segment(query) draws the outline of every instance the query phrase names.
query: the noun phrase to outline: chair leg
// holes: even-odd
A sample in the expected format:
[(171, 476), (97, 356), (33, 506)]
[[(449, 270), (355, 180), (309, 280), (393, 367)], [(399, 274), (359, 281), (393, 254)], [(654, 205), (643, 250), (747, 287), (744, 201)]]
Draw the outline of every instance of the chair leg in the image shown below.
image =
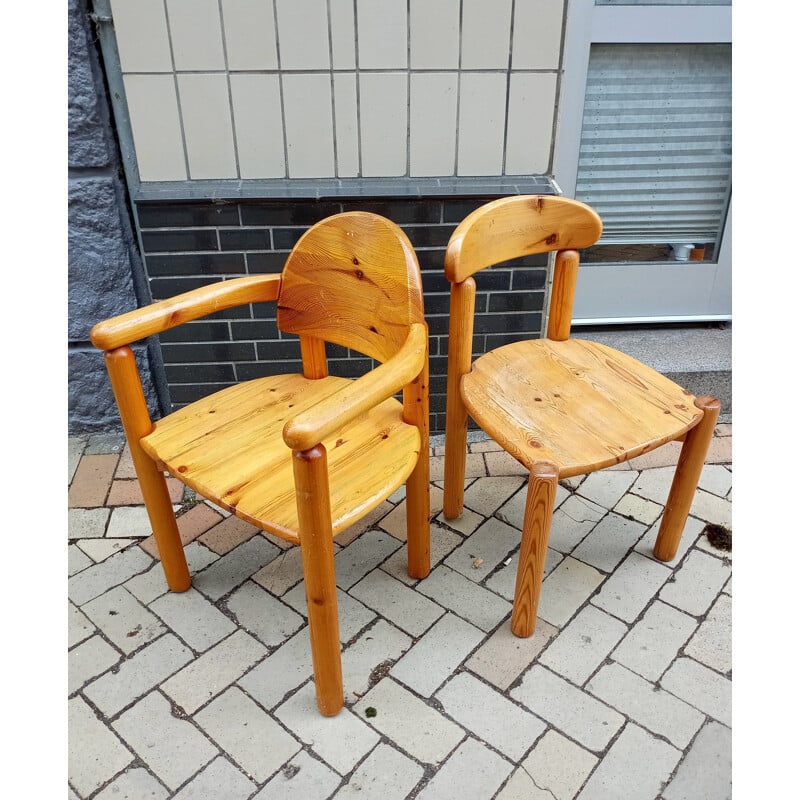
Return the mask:
[(558, 478), (558, 468), (549, 462), (537, 462), (530, 473), (523, 524), (522, 537), (511, 624), (512, 631), (517, 637), (526, 638), (533, 634), (535, 627), (547, 548), (552, 521)]
[(430, 571), (430, 484), (429, 479), (430, 463), (427, 445), (420, 454), (416, 467), (406, 482), (407, 544), (408, 550), (408, 575), (413, 578), (426, 578)]
[(701, 397), (695, 399), (695, 405), (703, 410), (704, 414), (700, 422), (686, 434), (679, 458), (654, 549), (654, 556), (662, 561), (670, 561), (675, 557), (704, 464), (708, 449), (720, 410), (720, 401), (711, 397)]
[(320, 712), (326, 716), (335, 716), (344, 705), (332, 530), (326, 452), (322, 444), (310, 450), (294, 453), (293, 463), (299, 523), (299, 534), (305, 582), (311, 646), (317, 701)]

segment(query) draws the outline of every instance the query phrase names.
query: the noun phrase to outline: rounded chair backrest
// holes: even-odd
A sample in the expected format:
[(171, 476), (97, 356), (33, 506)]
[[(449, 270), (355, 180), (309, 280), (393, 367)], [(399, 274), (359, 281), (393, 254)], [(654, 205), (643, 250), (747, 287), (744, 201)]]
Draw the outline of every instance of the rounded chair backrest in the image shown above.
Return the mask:
[(580, 249), (595, 244), (602, 232), (602, 222), (596, 212), (587, 205), (575, 200), (552, 195), (522, 195), (503, 198), (488, 203), (475, 210), (460, 223), (450, 238), (445, 257), (445, 271), (449, 281), (459, 283), (479, 270), (489, 266), (527, 255), (557, 250)]
[(277, 306), (277, 325), (280, 330), (316, 337), (357, 351), (384, 363), (405, 343), (411, 323), (424, 321), (421, 276), (416, 255), (406, 235), (396, 224), (381, 216), (366, 212), (346, 212), (325, 219), (311, 227), (297, 242), (285, 264)]

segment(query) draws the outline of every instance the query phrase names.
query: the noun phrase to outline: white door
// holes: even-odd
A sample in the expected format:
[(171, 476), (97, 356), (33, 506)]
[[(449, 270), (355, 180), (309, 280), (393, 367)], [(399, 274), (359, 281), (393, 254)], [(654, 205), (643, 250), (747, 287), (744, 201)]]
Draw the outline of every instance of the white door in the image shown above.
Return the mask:
[(715, 0), (653, 4), (652, 0), (623, 4), (609, 0), (570, 0), (567, 18), (561, 96), (553, 174), (564, 194), (584, 201), (596, 208), (605, 222), (602, 240), (583, 254), (573, 317), (576, 324), (729, 320), (731, 316), (730, 182), (731, 168), (731, 11), (729, 2)]

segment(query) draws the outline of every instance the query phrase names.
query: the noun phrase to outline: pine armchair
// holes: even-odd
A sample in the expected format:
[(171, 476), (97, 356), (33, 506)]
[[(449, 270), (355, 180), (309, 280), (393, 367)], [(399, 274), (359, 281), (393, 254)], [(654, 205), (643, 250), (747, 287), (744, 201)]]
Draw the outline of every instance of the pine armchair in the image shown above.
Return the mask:
[[(421, 579), (429, 573), (429, 448), (427, 335), (418, 262), (406, 235), (392, 222), (371, 213), (353, 212), (329, 217), (310, 228), (291, 251), (282, 273), (237, 278), (206, 286), (99, 323), (91, 332), (92, 343), (102, 350), (169, 587), (178, 593), (189, 588), (191, 580), (163, 473), (167, 472), (210, 500), (256, 526), (301, 546), (317, 701), (321, 714), (334, 716), (344, 705), (332, 538), (407, 483), (408, 575)], [(304, 372), (256, 379), (229, 387), (151, 422), (130, 344), (193, 319), (237, 305), (276, 300), (278, 329), (298, 335)], [(325, 341), (357, 350), (381, 363), (355, 381), (328, 375)]]
[[(696, 397), (659, 373), (627, 355), (602, 344), (570, 338), (571, 317), (579, 263), (578, 250), (596, 243), (602, 232), (602, 222), (593, 209), (575, 200), (552, 196), (516, 196), (493, 201), (472, 212), (453, 232), (445, 255), (445, 271), (451, 286), (445, 452), (444, 514), (452, 520), (463, 510), (468, 416), (529, 471), (529, 477), (511, 625), (516, 636), (529, 637), (534, 631), (558, 480), (621, 463), (676, 439), (684, 441), (654, 548), (655, 557), (666, 562), (675, 557), (720, 409), (719, 401), (710, 397)], [(474, 272), (517, 257), (552, 251), (556, 253), (546, 338), (511, 343), (471, 360), (475, 294)]]

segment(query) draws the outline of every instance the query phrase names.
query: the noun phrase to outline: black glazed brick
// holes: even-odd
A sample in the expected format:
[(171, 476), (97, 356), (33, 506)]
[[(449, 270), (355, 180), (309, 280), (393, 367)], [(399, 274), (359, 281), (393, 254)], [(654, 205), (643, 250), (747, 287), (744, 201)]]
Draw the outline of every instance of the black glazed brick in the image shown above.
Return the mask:
[(139, 224), (141, 228), (179, 228), (213, 226), (239, 226), (239, 212), (236, 204), (224, 203), (201, 203), (152, 204), (138, 203), (137, 208)]
[(193, 230), (159, 231), (142, 231), (141, 235), (144, 252), (175, 252), (198, 251), (218, 251), (217, 230), (195, 229)]
[(248, 319), (252, 318), (251, 305), (242, 305), (240, 306), (234, 306), (230, 308), (221, 310), (205, 317), (202, 319), (219, 321)]
[(460, 223), (473, 211), (485, 204), (489, 200), (486, 198), (477, 197), (470, 200), (445, 202), (443, 212), (443, 222)]
[(282, 359), (289, 360), (300, 358), (300, 348), (299, 341), (295, 340), (272, 340), (270, 341), (261, 341), (256, 344), (257, 352), (257, 359), (263, 361), (274, 361)]
[(261, 252), (257, 253), (248, 253), (244, 256), (246, 260), (248, 273), (253, 274), (274, 274), (281, 273), (288, 257), (288, 252)]
[(514, 290), (538, 289), (540, 290), (545, 288), (547, 276), (547, 269), (518, 269), (513, 271), (512, 286)]
[(269, 229), (241, 229), (237, 230), (219, 231), (221, 250), (271, 250), (272, 248)]
[(416, 251), (417, 258), (421, 270), (432, 270), (443, 273), (444, 267), (444, 260), (446, 248), (420, 249)]
[(253, 343), (247, 342), (218, 342), (214, 343), (199, 343), (163, 344), (162, 351), (165, 363), (177, 364), (182, 363), (252, 361), (255, 357), (255, 347)]
[(193, 254), (149, 255), (145, 257), (147, 271), (150, 276), (216, 275), (242, 275), (246, 274), (245, 257), (240, 253), (191, 253)]
[(488, 311), (491, 313), (498, 313), (520, 311), (541, 311), (543, 307), (543, 292), (508, 292), (506, 293), (492, 293), (489, 297)]
[(268, 319), (275, 320), (277, 312), (277, 305), (276, 301), (267, 301), (269, 302), (252, 303), (252, 315), (254, 319)]
[(403, 228), (414, 248), (433, 247), (446, 247), (450, 237), (454, 229), (454, 226), (437, 225), (404, 225)]
[(247, 340), (253, 341), (274, 340), (278, 340), (279, 336), (279, 332), (275, 319), (271, 320), (266, 318), (255, 320), (235, 321), (231, 323), (231, 330), (233, 338), (238, 341)]
[(536, 267), (547, 267), (549, 256), (547, 252), (531, 254), (502, 262), (497, 266), (506, 266), (514, 269)]
[(504, 269), (490, 268), (492, 269), (485, 269), (473, 275), (476, 285), (477, 292), (498, 291), (509, 290), (511, 286), (512, 272)]
[(334, 202), (298, 202), (289, 203), (241, 203), (241, 213), (242, 225), (286, 226), (293, 225), (309, 226), (341, 211), (341, 204)]
[(273, 228), (273, 234), (274, 250), (291, 250), (307, 229), (305, 228)]
[(234, 385), (233, 383), (201, 383), (197, 384), (172, 384), (170, 387), (170, 399), (174, 408), (178, 408), (206, 397), (216, 392)]
[(541, 315), (525, 313), (509, 313), (505, 314), (475, 314), (474, 331), (480, 333), (512, 333), (524, 331), (539, 331), (541, 327)]
[(277, 361), (264, 361), (236, 364), (236, 371), (239, 380), (242, 381), (277, 375), (302, 373), (303, 367), (301, 360), (281, 360)]
[(509, 344), (541, 338), (541, 330), (536, 330), (522, 333), (512, 334), (487, 334), (486, 339), (486, 344), (487, 352)]
[[(485, 350), (485, 334), (477, 334), (473, 336), (472, 345), (472, 350), (473, 354), (482, 354)], [(442, 356), (447, 356), (448, 352), (449, 340), (449, 336), (439, 336), (440, 346), (439, 354)], [(446, 363), (442, 370), (446, 374)]]
[(234, 369), (232, 364), (165, 364), (165, 371), (168, 382), (183, 383), (231, 383), (235, 381)]
[(161, 342), (175, 343), (182, 342), (197, 342), (226, 341), (230, 340), (230, 332), (228, 324), (224, 322), (195, 321), (182, 324), (158, 334)]
[(451, 288), (450, 283), (447, 279), (443, 271), (421, 271), (422, 279), (423, 291), (426, 297), (430, 293), (449, 293)]
[(150, 289), (154, 300), (158, 300), (170, 298), (176, 295), (184, 293), (200, 287), (209, 285), (219, 282), (212, 278), (206, 277), (188, 278), (154, 278), (150, 280)]
[(442, 214), (441, 201), (435, 200), (428, 200), (420, 201), (416, 200), (406, 201), (397, 199), (384, 201), (345, 201), (342, 205), (343, 211), (364, 211), (380, 215), (400, 225), (408, 223), (441, 223)]

